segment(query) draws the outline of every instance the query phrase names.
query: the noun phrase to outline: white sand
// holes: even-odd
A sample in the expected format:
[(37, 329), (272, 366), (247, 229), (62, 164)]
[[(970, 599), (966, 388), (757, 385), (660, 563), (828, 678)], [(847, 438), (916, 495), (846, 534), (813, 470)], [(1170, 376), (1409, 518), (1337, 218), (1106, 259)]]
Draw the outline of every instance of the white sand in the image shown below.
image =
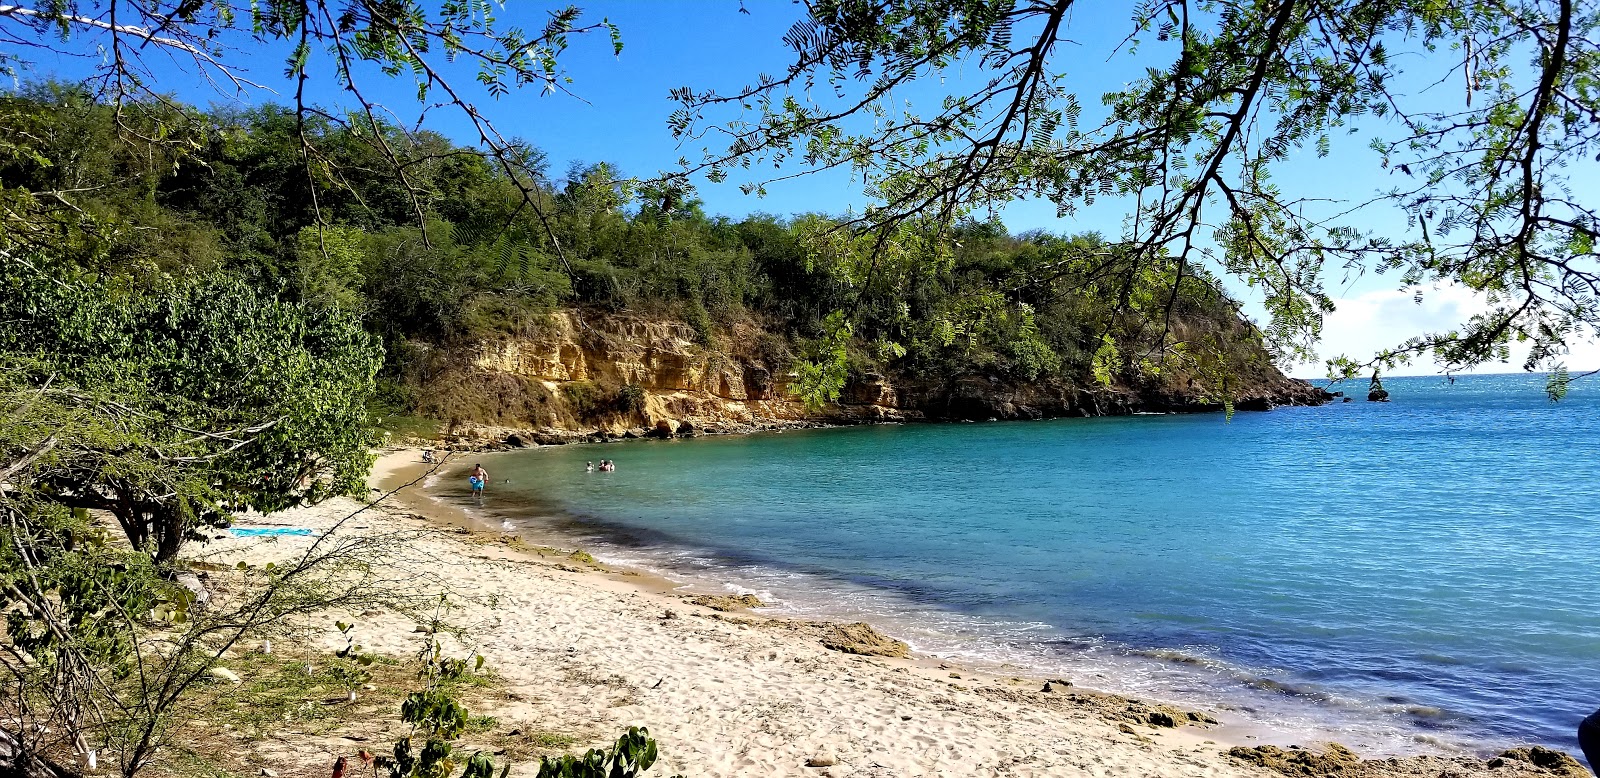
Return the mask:
[[(1088, 706), (1067, 702), (1066, 690), (1043, 695), (1037, 681), (981, 677), (936, 663), (859, 657), (828, 651), (805, 632), (759, 616), (719, 614), (650, 588), (642, 579), (611, 571), (566, 571), (561, 558), (541, 558), (419, 517), (403, 502), (362, 513), (339, 533), (427, 532), (408, 543), (412, 563), (432, 574), (414, 584), (421, 595), (445, 588), (459, 608), (448, 619), (469, 629), (465, 650), (477, 650), (502, 679), (506, 698), (490, 710), (501, 726), (581, 734), (576, 750), (610, 741), (628, 725), (647, 725), (660, 744), (661, 760), (647, 775), (729, 776), (1268, 776), (1227, 757), (1216, 729), (1135, 727), (1131, 733)], [(359, 619), (358, 640), (369, 649), (398, 657), (417, 653), (416, 623), (391, 614)], [(217, 560), (262, 562), (299, 553), (312, 541), (302, 537), (216, 541), (195, 551)], [(338, 499), (314, 508), (272, 515), (264, 522), (327, 529), (358, 505)], [(396, 452), (380, 460), (374, 479), (407, 480), (415, 452)], [(333, 739), (303, 772), (325, 769), (327, 753), (354, 752), (356, 746)], [(818, 755), (837, 759), (832, 767), (806, 767)], [(343, 644), (330, 625), (323, 640), (330, 647)], [(523, 763), (512, 774), (532, 776), (538, 765)]]

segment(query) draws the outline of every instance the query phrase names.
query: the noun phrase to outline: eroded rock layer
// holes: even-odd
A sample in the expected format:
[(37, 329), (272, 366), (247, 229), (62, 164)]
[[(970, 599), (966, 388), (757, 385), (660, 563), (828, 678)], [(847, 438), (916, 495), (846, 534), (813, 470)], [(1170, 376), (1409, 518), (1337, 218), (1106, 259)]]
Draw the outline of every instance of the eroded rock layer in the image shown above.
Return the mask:
[[(1056, 379), (1021, 383), (990, 375), (908, 376), (868, 373), (853, 376), (838, 401), (819, 410), (809, 409), (790, 392), (791, 372), (769, 353), (774, 337), (753, 323), (735, 325), (716, 348), (703, 344), (692, 326), (669, 318), (627, 314), (597, 314), (566, 310), (555, 313), (537, 335), (484, 342), (467, 351), (425, 353), (420, 402), (422, 412), (447, 423), (450, 433), (469, 438), (506, 440), (512, 445), (564, 442), (575, 438), (656, 436), (742, 432), (778, 427), (905, 421), (1016, 419), (1221, 410), (1220, 394), (1200, 385), (1194, 377), (1175, 372), (1138, 386), (1087, 386)], [(1234, 378), (1229, 394), (1239, 410), (1264, 410), (1275, 406), (1321, 404), (1329, 398), (1325, 391), (1286, 377), (1265, 360)]]

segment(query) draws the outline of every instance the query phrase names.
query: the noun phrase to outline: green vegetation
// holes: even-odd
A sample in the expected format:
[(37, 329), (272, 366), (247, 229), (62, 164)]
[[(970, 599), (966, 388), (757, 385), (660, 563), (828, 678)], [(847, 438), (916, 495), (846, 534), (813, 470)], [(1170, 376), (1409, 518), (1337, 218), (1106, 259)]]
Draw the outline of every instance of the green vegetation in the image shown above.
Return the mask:
[(33, 391), (58, 399), (79, 413), (98, 414), (117, 426), (103, 437), (76, 439), (67, 449), (44, 418), (17, 418), (20, 446), (52, 444), (51, 469), (40, 472), (35, 495), (73, 508), (107, 510), (115, 516), (134, 548), (150, 551), (160, 564), (173, 560), (183, 540), (204, 526), (225, 526), (230, 513), (243, 509), (276, 510), (331, 495), (363, 493), (373, 440), (365, 414), (381, 354), (356, 319), (347, 313), (280, 301), (230, 277), (155, 278), (136, 286), (125, 277), (95, 276), (64, 260), (17, 258), (0, 273), (0, 319), (13, 324), (0, 330), (0, 358), (10, 393)]
[[(797, 391), (812, 404), (832, 401), (852, 374), (893, 370), (916, 376), (999, 375), (1009, 380), (1132, 381), (1176, 365), (1219, 369), (1249, 351), (1256, 337), (1232, 327), (1235, 308), (1205, 271), (1173, 261), (1144, 264), (1095, 236), (1010, 235), (996, 223), (963, 222), (932, 238), (931, 225), (905, 223), (888, 242), (851, 238), (836, 219), (816, 215), (727, 219), (623, 179), (608, 164), (577, 165), (554, 184), (541, 166), (530, 181), (511, 176), (438, 136), (386, 129), (389, 149), (406, 169), (404, 187), (358, 132), (328, 121), (310, 125), (328, 168), (310, 178), (294, 161), (300, 129), (290, 109), (269, 106), (244, 112), (202, 112), (170, 105), (125, 107), (124, 115), (69, 86), (42, 83), (0, 102), (0, 127), (17, 139), (0, 168), (0, 187), (30, 207), (13, 213), (16, 254), (47, 256), (53, 275), (89, 274), (132, 295), (156, 288), (195, 298), (225, 284), (229, 294), (337, 328), (358, 317), (386, 353), (373, 405), (382, 417), (444, 411), (420, 404), (418, 388), (455, 346), (503, 336), (537, 334), (557, 306), (652, 312), (686, 320), (708, 350), (731, 350), (730, 327), (753, 320), (777, 340), (756, 345), (776, 370), (797, 370)], [(573, 382), (561, 390), (579, 419), (642, 408), (640, 388)], [(119, 121), (185, 138), (152, 148), (119, 126)], [(1197, 325), (1179, 347), (1159, 347), (1179, 321)], [(74, 209), (56, 208), (47, 195), (70, 189)], [(367, 366), (351, 362), (342, 368), (358, 383)], [(66, 333), (42, 332), (35, 340), (45, 348)], [(366, 345), (341, 334), (352, 354)]]
[(630, 727), (615, 743), (610, 750), (591, 749), (581, 758), (566, 756), (556, 758), (542, 757), (538, 778), (634, 778), (647, 770), (657, 759), (657, 744), (649, 736), (648, 729), (641, 727)]

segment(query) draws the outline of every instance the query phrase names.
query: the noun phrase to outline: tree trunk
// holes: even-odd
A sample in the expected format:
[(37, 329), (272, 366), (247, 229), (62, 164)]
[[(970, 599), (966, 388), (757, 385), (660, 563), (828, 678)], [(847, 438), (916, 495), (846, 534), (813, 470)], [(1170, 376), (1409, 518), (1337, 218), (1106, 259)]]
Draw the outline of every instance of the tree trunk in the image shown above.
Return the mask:
[(4, 729), (0, 729), (0, 778), (77, 778), (77, 773), (68, 770), (41, 756), (32, 753), (22, 741), (12, 733)]
[(188, 523), (180, 512), (174, 509), (158, 509), (150, 514), (150, 526), (153, 532), (153, 539), (155, 544), (154, 559), (158, 565), (166, 565), (175, 560), (182, 545), (188, 530)]

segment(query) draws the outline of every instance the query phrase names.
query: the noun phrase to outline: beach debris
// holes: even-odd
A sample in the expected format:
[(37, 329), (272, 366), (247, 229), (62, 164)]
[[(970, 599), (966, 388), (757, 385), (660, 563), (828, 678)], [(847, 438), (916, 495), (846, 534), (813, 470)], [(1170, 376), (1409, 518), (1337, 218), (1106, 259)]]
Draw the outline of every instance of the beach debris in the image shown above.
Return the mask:
[(1488, 767), (1496, 769), (1518, 762), (1525, 763), (1551, 772), (1558, 775), (1574, 778), (1587, 778), (1588, 774), (1577, 760), (1564, 752), (1540, 746), (1531, 746), (1508, 750), (1487, 762)]
[(909, 657), (910, 647), (902, 641), (882, 635), (863, 621), (851, 624), (831, 624), (826, 627), (820, 641), (825, 648), (844, 653), (866, 656), (895, 657)]
[(664, 677), (662, 677), (654, 684), (650, 688), (653, 690), (659, 688), (664, 682)]
[(258, 774), (262, 778), (277, 778), (277, 773), (269, 768), (261, 767)]
[(899, 718), (903, 721), (908, 721), (912, 720), (912, 716), (908, 714), (902, 714)]
[(263, 640), (259, 648), (259, 653), (266, 655), (272, 654), (272, 644), (270, 640)]
[(660, 618), (663, 620), (668, 620), (677, 619), (678, 617), (677, 613), (671, 609), (667, 609)]
[(201, 576), (195, 572), (183, 571), (176, 574), (173, 581), (193, 595), (192, 604), (195, 610), (201, 610), (209, 603), (210, 595)]
[(837, 759), (834, 753), (828, 749), (824, 748), (819, 750), (805, 762), (807, 767), (830, 767), (837, 764)]
[(1043, 685), (1041, 692), (1050, 693), (1054, 691), (1053, 685), (1051, 681), (1046, 681)]
[(1228, 753), (1233, 758), (1289, 775), (1325, 775), (1341, 773), (1358, 765), (1361, 760), (1353, 751), (1337, 743), (1328, 743), (1321, 753), (1313, 752), (1294, 745), (1286, 749), (1270, 745), (1251, 747), (1240, 746), (1230, 749)]
[(960, 679), (961, 677), (960, 673), (951, 672), (948, 677), (954, 679)]
[(768, 605), (754, 595), (750, 594), (740, 595), (681, 595), (681, 598), (695, 605), (721, 612), (727, 612), (736, 610), (765, 607)]
[(230, 683), (237, 684), (242, 683), (242, 679), (237, 674), (225, 667), (214, 667), (209, 670), (209, 674), (218, 679), (226, 681)]

